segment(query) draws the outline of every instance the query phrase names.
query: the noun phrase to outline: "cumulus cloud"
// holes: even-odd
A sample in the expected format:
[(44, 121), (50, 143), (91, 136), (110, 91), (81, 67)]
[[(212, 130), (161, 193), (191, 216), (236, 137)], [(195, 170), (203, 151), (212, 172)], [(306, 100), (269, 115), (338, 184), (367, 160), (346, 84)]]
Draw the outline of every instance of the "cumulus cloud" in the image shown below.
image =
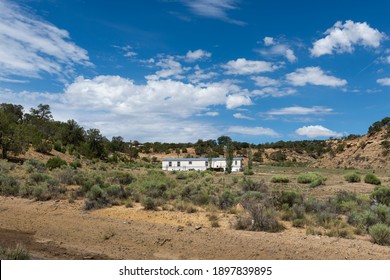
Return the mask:
[(339, 133), (331, 130), (320, 125), (315, 125), (313, 126), (306, 126), (299, 128), (295, 131), (295, 133), (301, 136), (305, 136), (310, 138), (325, 137), (339, 137), (343, 136), (343, 133)]
[(319, 106), (308, 107), (292, 106), (293, 107), (288, 107), (280, 109), (274, 109), (267, 112), (268, 115), (310, 115), (308, 114), (320, 115), (329, 114), (333, 112), (333, 109), (325, 107)]
[(233, 109), (246, 105), (251, 105), (253, 104), (250, 98), (250, 97), (244, 95), (238, 94), (233, 94), (235, 95), (230, 95), (227, 97), (226, 106), (229, 109)]
[(253, 90), (251, 93), (252, 96), (265, 97), (283, 97), (293, 95), (297, 92), (297, 90), (292, 88), (284, 88), (270, 87), (266, 87), (259, 90)]
[(273, 37), (264, 37), (263, 41), (265, 46), (271, 46), (275, 44), (274, 39)]
[(247, 60), (244, 58), (238, 58), (240, 59), (230, 61), (224, 65), (222, 67), (226, 70), (226, 74), (240, 75), (244, 75), (255, 74), (265, 72), (270, 72), (274, 71), (279, 68), (279, 67), (270, 62), (260, 61)]
[(182, 75), (185, 71), (189, 70), (189, 68), (183, 68), (181, 63), (175, 60), (176, 59), (172, 56), (168, 56), (162, 58), (156, 62), (155, 62), (154, 58), (153, 60), (149, 60), (150, 63), (155, 63), (155, 67), (156, 66), (162, 69), (158, 70), (155, 74), (146, 76), (146, 79), (151, 80), (157, 80), (163, 78), (168, 78), (172, 77), (176, 79), (182, 79), (186, 78)]
[(237, 126), (233, 126), (228, 128), (228, 132), (241, 134), (250, 135), (261, 136), (280, 137), (280, 136), (277, 132), (270, 128), (256, 127), (247, 127)]
[(335, 87), (347, 85), (347, 81), (333, 76), (328, 75), (319, 67), (307, 67), (305, 68), (300, 68), (293, 72), (286, 75), (286, 78), (289, 83), (295, 86), (304, 86), (308, 84), (326, 86)]
[(213, 117), (219, 116), (219, 112), (207, 112), (203, 115)]
[(193, 51), (189, 50), (186, 55), (185, 57), (187, 61), (192, 62), (199, 60), (200, 60), (212, 57), (211, 56), (211, 53), (200, 49)]
[(277, 80), (262, 76), (256, 76), (251, 78), (254, 82), (255, 80), (255, 85), (259, 87), (275, 86), (279, 86), (280, 84), (281, 83)]
[(237, 5), (240, 1), (238, 0), (199, 0), (195, 1), (189, 0), (181, 0), (193, 13), (199, 16), (210, 18), (214, 18), (238, 25), (246, 25), (243, 21), (236, 20), (229, 17), (227, 12), (230, 10), (234, 10), (238, 8)]
[(313, 43), (313, 47), (310, 51), (312, 56), (317, 57), (328, 54), (339, 53), (352, 53), (354, 50), (354, 46), (359, 46), (375, 48), (380, 47), (381, 41), (385, 39), (385, 34), (371, 27), (365, 22), (354, 22), (348, 19), (344, 24), (340, 21), (336, 22), (333, 27), (332, 27), (325, 32), (326, 37), (318, 40)]
[(270, 37), (265, 37), (263, 40), (264, 44), (267, 48), (262, 49), (258, 50), (259, 53), (265, 56), (282, 56), (286, 58), (290, 63), (296, 62), (297, 61), (297, 57), (295, 56), (294, 52), (291, 48), (288, 43), (284, 42), (278, 42), (281, 40), (275, 40), (274, 38)]
[(217, 106), (225, 106), (229, 109), (251, 104), (250, 98), (237, 93), (243, 91), (237, 86), (227, 81), (197, 85), (168, 79), (158, 80), (147, 80), (145, 84), (137, 84), (133, 81), (119, 76), (97, 76), (91, 79), (79, 77), (72, 83), (66, 86), (62, 93), (45, 93), (23, 92), (17, 93), (0, 89), (0, 101), (22, 104), (26, 108), (35, 107), (40, 103), (46, 103), (51, 105), (53, 113), (56, 119), (65, 121), (71, 117), (87, 128), (98, 128), (106, 136), (120, 135), (128, 139), (136, 139), (142, 141), (190, 142), (202, 138), (208, 139), (220, 136), (222, 129), (204, 121), (198, 121), (194, 116), (207, 116), (211, 117), (218, 116), (218, 112), (211, 110)]
[(232, 115), (234, 116), (232, 117), (239, 119), (255, 120), (254, 119), (254, 118), (244, 115), (240, 113), (236, 113)]
[(378, 78), (377, 83), (383, 86), (390, 86), (390, 78), (381, 78), (383, 79), (379, 79)]
[(215, 72), (206, 72), (197, 65), (194, 68), (195, 72), (187, 76), (188, 80), (193, 83), (197, 84), (201, 82), (202, 81), (211, 79), (219, 75)]
[(92, 66), (88, 56), (87, 51), (78, 46), (71, 41), (69, 33), (65, 30), (61, 29), (46, 21), (39, 19), (17, 5), (4, 0), (0, 0), (0, 5), (0, 75), (3, 76), (14, 75), (27, 77), (40, 78), (42, 73), (46, 73), (54, 75), (69, 75), (74, 69), (76, 65)]

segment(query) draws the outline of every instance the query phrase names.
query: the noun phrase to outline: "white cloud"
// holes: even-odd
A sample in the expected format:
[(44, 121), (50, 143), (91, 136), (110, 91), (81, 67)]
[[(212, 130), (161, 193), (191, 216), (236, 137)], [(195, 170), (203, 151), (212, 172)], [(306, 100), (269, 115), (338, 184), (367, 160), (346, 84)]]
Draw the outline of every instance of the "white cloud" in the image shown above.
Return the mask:
[(320, 125), (316, 125), (312, 126), (305, 126), (300, 128), (295, 131), (297, 135), (304, 136), (311, 138), (324, 137), (339, 137), (343, 136), (343, 133), (339, 133), (331, 130)]
[(213, 117), (219, 116), (219, 112), (207, 112), (203, 115)]
[(195, 71), (195, 72), (187, 76), (188, 80), (192, 82), (193, 83), (197, 84), (202, 81), (211, 79), (214, 77), (218, 76), (218, 73), (214, 72), (205, 72), (197, 65), (194, 67)]
[(293, 107), (288, 107), (280, 109), (274, 109), (267, 112), (268, 115), (307, 115), (311, 114), (318, 115), (329, 114), (333, 112), (333, 109), (325, 107), (319, 106), (315, 106), (308, 108), (309, 107), (291, 106)]
[(266, 87), (259, 90), (253, 90), (251, 93), (251, 95), (255, 96), (264, 97), (283, 97), (293, 95), (297, 92), (297, 90), (292, 88), (284, 88), (270, 87)]
[(193, 142), (200, 138), (207, 139), (215, 138), (221, 135), (222, 129), (204, 120), (200, 121), (193, 117), (202, 115), (212, 117), (217, 116), (218, 112), (211, 111), (216, 106), (240, 106), (247, 103), (249, 99), (237, 100), (231, 99), (240, 89), (236, 86), (226, 81), (217, 83), (204, 84), (200, 86), (172, 80), (149, 80), (144, 84), (136, 84), (131, 80), (118, 76), (97, 76), (92, 79), (79, 77), (72, 83), (65, 88), (63, 93), (42, 93), (24, 92), (16, 93), (0, 89), (0, 101), (22, 104), (26, 108), (35, 107), (40, 103), (50, 104), (55, 118), (64, 121), (72, 118), (87, 128), (95, 127), (101, 130), (105, 136), (121, 135), (127, 139), (135, 139), (143, 141)]
[(378, 79), (377, 82), (378, 83), (383, 86), (390, 86), (390, 78), (381, 78), (383, 79)]
[(42, 73), (46, 73), (58, 75), (67, 75), (71, 73), (76, 65), (91, 66), (87, 51), (79, 47), (70, 40), (69, 34), (66, 30), (60, 29), (50, 23), (37, 18), (32, 14), (23, 9), (17, 5), (6, 1), (0, 1), (0, 75), (4, 76), (11, 75), (39, 78)]
[(365, 22), (354, 22), (348, 19), (344, 24), (340, 21), (336, 22), (333, 27), (332, 27), (325, 32), (327, 36), (313, 43), (313, 47), (310, 51), (312, 56), (317, 57), (328, 54), (339, 53), (346, 53), (344, 52), (353, 53), (355, 45), (376, 48), (380, 46), (382, 40), (387, 36), (376, 29), (372, 28)]
[(277, 80), (262, 76), (258, 76), (250, 78), (255, 81), (255, 85), (259, 87), (275, 86), (279, 86), (280, 84), (281, 83)]
[(200, 49), (193, 51), (188, 51), (185, 57), (187, 61), (193, 62), (195, 61), (204, 59), (209, 58), (211, 57), (211, 53)]
[(124, 56), (127, 57), (133, 57), (137, 55), (137, 53), (133, 51), (129, 51), (125, 53)]
[(263, 39), (264, 45), (269, 48), (267, 48), (259, 50), (257, 51), (261, 54), (265, 56), (284, 56), (290, 63), (294, 63), (298, 60), (294, 53), (294, 52), (290, 47), (288, 43), (280, 42), (271, 37), (266, 37)]
[(258, 127), (247, 127), (237, 126), (233, 126), (228, 128), (228, 132), (242, 134), (248, 135), (265, 136), (276, 137), (280, 137), (280, 135), (272, 129), (268, 128)]
[(275, 44), (274, 39), (273, 37), (264, 37), (263, 41), (265, 46), (270, 46)]
[(199, 0), (195, 1), (189, 0), (181, 0), (194, 14), (205, 17), (218, 19), (221, 20), (238, 25), (245, 25), (244, 22), (238, 20), (232, 19), (228, 16), (227, 11), (238, 9), (237, 4), (240, 0)]
[(232, 117), (239, 119), (255, 120), (254, 119), (254, 118), (244, 115), (240, 113), (236, 113), (232, 115), (234, 116)]
[[(176, 61), (174, 57), (170, 56), (169, 56), (162, 58), (154, 65), (161, 68), (161, 70), (157, 71), (155, 74), (146, 76), (146, 79), (151, 80), (157, 80), (161, 78), (168, 78), (172, 77), (176, 79), (182, 79), (186, 78), (182, 75), (185, 71), (189, 70), (189, 68), (183, 68), (180, 62)], [(152, 63), (156, 62), (154, 60), (150, 62)]]
[(343, 86), (347, 84), (347, 81), (342, 79), (336, 78), (337, 77), (327, 75), (321, 68), (317, 67), (307, 67), (305, 68), (300, 68), (293, 72), (286, 75), (286, 78), (289, 83), (295, 86), (304, 86), (308, 84), (326, 86), (335, 87), (339, 86)]
[(245, 58), (238, 58), (240, 59), (230, 61), (224, 65), (222, 67), (227, 70), (226, 74), (242, 75), (255, 74), (265, 72), (271, 72), (279, 68), (279, 67), (269, 62), (261, 61), (246, 60)]
[(247, 105), (251, 105), (253, 104), (250, 98), (250, 97), (239, 94), (233, 94), (235, 95), (230, 95), (227, 97), (226, 106), (228, 109), (232, 109)]

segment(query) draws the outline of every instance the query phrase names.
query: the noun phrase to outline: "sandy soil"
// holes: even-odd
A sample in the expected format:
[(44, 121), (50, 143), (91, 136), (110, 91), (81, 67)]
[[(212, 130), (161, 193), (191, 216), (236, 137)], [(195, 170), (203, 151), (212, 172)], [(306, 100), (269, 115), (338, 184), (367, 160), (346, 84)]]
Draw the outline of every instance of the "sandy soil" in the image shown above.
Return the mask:
[(307, 236), (304, 229), (289, 228), (280, 233), (247, 232), (230, 229), (229, 223), (234, 219), (233, 215), (220, 216), (221, 228), (212, 228), (205, 212), (199, 212), (191, 214), (167, 211), (152, 212), (142, 210), (138, 204), (133, 208), (126, 208), (122, 206), (87, 212), (82, 210), (82, 200), (71, 203), (65, 200), (39, 202), (18, 198), (0, 197), (0, 247), (13, 247), (19, 242), (37, 259), (299, 259), (390, 259), (390, 248), (372, 244), (367, 237), (359, 237), (353, 240), (315, 236)]

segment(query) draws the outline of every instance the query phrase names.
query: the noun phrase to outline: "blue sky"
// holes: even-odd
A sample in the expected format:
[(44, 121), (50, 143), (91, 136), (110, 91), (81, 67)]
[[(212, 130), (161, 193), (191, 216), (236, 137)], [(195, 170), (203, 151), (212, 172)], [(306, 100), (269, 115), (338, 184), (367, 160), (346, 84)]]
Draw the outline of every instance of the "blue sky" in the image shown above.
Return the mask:
[(222, 135), (230, 135), (234, 140), (260, 143), (284, 140), (324, 139), (352, 134), (364, 134), (371, 123), (389, 115), (390, 63), (390, 24), (388, 17), (389, 1), (315, 1), (183, 0), (120, 1), (44, 0), (18, 1), (0, 0), (0, 101), (21, 104), (27, 111), (41, 103), (50, 103), (55, 120), (74, 119), (86, 128), (98, 128), (106, 136), (122, 136), (127, 140), (175, 142), (194, 142), (200, 139), (215, 139)]

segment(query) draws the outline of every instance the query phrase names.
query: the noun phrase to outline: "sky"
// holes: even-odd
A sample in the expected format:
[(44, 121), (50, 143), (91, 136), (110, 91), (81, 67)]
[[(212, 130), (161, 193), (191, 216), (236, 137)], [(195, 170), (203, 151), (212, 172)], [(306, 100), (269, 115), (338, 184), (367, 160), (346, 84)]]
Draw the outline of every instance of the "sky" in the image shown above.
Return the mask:
[(20, 1), (0, 0), (0, 103), (22, 104), (26, 112), (41, 103), (50, 105), (55, 120), (66, 121), (72, 118), (85, 128), (98, 128), (106, 137), (121, 136), (127, 141), (136, 140), (143, 142), (195, 142), (199, 139), (215, 139), (222, 135), (229, 135), (233, 140), (254, 143), (336, 138), (354, 134), (365, 134), (370, 124), (390, 115), (390, 23), (388, 19), (389, 1), (281, 0), (197, 0), (146, 0), (142, 1), (100, 0), (26, 0)]

